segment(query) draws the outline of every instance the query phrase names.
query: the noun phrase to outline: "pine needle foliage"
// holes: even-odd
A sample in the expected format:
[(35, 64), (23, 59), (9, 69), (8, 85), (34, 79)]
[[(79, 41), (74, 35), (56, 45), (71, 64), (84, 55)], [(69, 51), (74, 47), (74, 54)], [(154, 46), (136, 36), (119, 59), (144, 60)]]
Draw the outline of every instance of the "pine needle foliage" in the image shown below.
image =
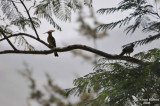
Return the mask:
[[(130, 10), (133, 11), (127, 17), (118, 21), (100, 25), (97, 29), (98, 31), (111, 30), (117, 27), (127, 26), (126, 27), (125, 31), (127, 35), (129, 33), (133, 33), (135, 32), (137, 28), (142, 28), (143, 33), (144, 32), (151, 33), (157, 33), (156, 35), (150, 36), (145, 38), (145, 39), (134, 42), (131, 43), (134, 43), (136, 45), (143, 45), (151, 42), (157, 39), (159, 39), (159, 28), (160, 24), (159, 21), (151, 21), (157, 19), (158, 20), (160, 19), (160, 15), (155, 11), (155, 7), (149, 4), (147, 0), (122, 0), (118, 5), (117, 7), (107, 8), (103, 8), (98, 10), (97, 13), (102, 14), (110, 14), (116, 12), (122, 12)], [(124, 47), (126, 46), (128, 45), (124, 45)]]
[(129, 106), (133, 105), (140, 106), (144, 103), (143, 99), (157, 99), (157, 101), (149, 101), (152, 105), (159, 104), (160, 104), (160, 93), (160, 71), (159, 73), (160, 67), (160, 49), (155, 48), (155, 49), (150, 50), (147, 52), (142, 52), (135, 55), (134, 57), (142, 60), (146, 63), (142, 65), (138, 65), (130, 63), (123, 61), (118, 61), (116, 62), (103, 58), (99, 60), (99, 64), (94, 68), (94, 72), (88, 74), (83, 77), (77, 78), (74, 82), (74, 88), (70, 89), (67, 90), (69, 94), (74, 94), (78, 95), (82, 93), (87, 92), (89, 93), (91, 89), (94, 90), (99, 90), (97, 97), (93, 100), (85, 102), (83, 105), (87, 106), (88, 105), (101, 104), (101, 106)]

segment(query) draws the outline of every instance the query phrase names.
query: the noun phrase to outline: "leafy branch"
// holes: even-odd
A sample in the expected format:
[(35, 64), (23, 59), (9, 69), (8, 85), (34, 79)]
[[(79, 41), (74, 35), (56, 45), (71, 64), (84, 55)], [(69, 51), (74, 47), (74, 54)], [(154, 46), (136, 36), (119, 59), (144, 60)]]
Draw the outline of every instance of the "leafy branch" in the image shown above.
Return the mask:
[(29, 51), (34, 51), (35, 49), (32, 45), (28, 43), (28, 41), (23, 37), (25, 36), (16, 36), (15, 38), (15, 42), (16, 42), (18, 38), (18, 46), (20, 46), (20, 45), (25, 47), (24, 51), (25, 50), (29, 49)]
[[(160, 34), (158, 34), (153, 36), (151, 35), (148, 37), (144, 39), (133, 42), (131, 42), (136, 45), (134, 46), (141, 45), (142, 45), (150, 43), (155, 40), (159, 39), (160, 38)], [(121, 47), (123, 47), (123, 48), (130, 45), (132, 43), (130, 43), (128, 44), (127, 44)]]
[[(121, 20), (114, 22), (106, 24), (101, 24), (103, 25), (98, 26), (97, 30), (103, 31), (106, 30), (111, 30), (118, 26), (119, 26), (119, 28), (126, 25), (129, 25), (125, 30), (127, 35), (129, 32), (133, 33), (135, 32), (137, 28), (142, 27), (142, 31), (145, 32), (156, 32), (157, 34), (158, 35), (150, 36), (150, 35), (147, 37), (145, 39), (133, 42), (133, 43), (137, 45), (141, 45), (146, 44), (160, 38), (159, 35), (160, 30), (159, 29), (159, 21), (154, 21), (150, 22), (150, 18), (152, 17), (158, 19), (160, 19), (160, 15), (156, 12), (155, 13), (154, 8), (151, 4), (150, 6), (146, 0), (127, 0), (129, 1), (124, 0), (119, 3), (118, 7), (108, 8), (103, 8), (98, 10), (97, 13), (102, 14), (109, 14), (120, 11), (122, 12), (124, 11), (133, 10), (133, 12), (131, 13), (125, 18)], [(130, 26), (130, 22), (133, 20), (134, 20), (134, 24), (131, 24)], [(130, 45), (129, 44), (122, 46), (124, 47), (128, 45)]]

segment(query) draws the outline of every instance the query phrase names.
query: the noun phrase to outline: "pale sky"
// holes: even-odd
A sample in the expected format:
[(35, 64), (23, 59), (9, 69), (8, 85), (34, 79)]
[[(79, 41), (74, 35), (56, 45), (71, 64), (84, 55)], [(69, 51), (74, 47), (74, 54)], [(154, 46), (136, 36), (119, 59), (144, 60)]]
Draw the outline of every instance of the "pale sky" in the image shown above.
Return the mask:
[[(24, 61), (33, 69), (34, 73), (34, 77), (40, 86), (46, 83), (45, 76), (45, 72), (48, 72), (57, 84), (65, 89), (68, 88), (73, 87), (72, 82), (76, 78), (75, 73), (81, 76), (93, 71), (94, 66), (90, 63), (87, 62), (78, 56), (74, 57), (73, 53), (67, 52), (62, 52), (64, 53), (59, 53), (59, 57), (57, 59), (53, 54), (47, 55), (38, 55), (10, 54), (0, 55), (0, 85), (0, 106), (26, 106), (26, 99), (29, 95), (28, 81), (19, 74), (18, 71), (24, 69), (23, 62)], [(145, 38), (147, 34), (144, 34), (139, 31), (136, 32), (132, 35), (126, 35), (123, 31), (124, 27), (119, 29), (108, 31), (109, 35), (110, 36), (98, 41), (98, 49), (103, 51), (107, 53), (115, 54), (119, 54), (121, 51), (121, 46), (128, 43), (135, 41), (139, 39)], [(59, 22), (62, 27), (63, 31), (61, 32), (58, 31), (54, 33), (54, 37), (55, 37), (57, 42), (57, 46), (62, 47), (64, 42), (69, 45), (72, 44), (80, 44), (87, 45), (93, 47), (92, 41), (87, 40), (84, 36), (79, 36), (75, 30), (76, 24), (75, 20), (76, 15), (73, 12), (72, 21), (73, 22), (69, 23)], [(117, 0), (93, 0), (93, 6), (95, 11), (101, 8), (109, 7), (113, 7), (117, 5)], [(107, 16), (105, 15), (98, 15), (97, 13), (98, 19), (102, 22), (107, 23), (112, 22), (125, 17), (130, 13), (128, 12), (124, 13), (120, 13)], [(150, 44), (144, 46), (140, 46), (136, 48), (132, 55), (136, 53), (141, 51), (145, 51), (154, 47), (159, 49), (160, 47), (158, 40)], [(47, 35), (42, 34), (53, 27), (47, 26), (46, 23), (43, 23), (41, 28), (38, 30), (41, 38), (46, 39)], [(10, 48), (7, 43), (3, 42), (0, 46), (0, 49)], [(38, 49), (43, 49), (39, 43), (34, 42)], [(26, 33), (32, 33), (31, 31)]]

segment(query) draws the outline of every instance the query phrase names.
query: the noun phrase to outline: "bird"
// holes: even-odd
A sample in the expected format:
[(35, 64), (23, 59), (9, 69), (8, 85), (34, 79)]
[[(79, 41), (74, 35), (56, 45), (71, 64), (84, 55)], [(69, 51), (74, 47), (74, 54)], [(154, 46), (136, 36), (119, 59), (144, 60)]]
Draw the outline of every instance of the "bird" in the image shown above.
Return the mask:
[[(52, 32), (55, 32), (55, 30), (49, 30), (48, 32), (44, 32), (48, 34), (48, 36), (47, 40), (49, 44), (51, 47), (51, 48), (55, 48), (56, 47), (56, 43), (55, 39), (52, 35)], [(54, 54), (57, 58), (58, 56), (58, 54), (55, 50)]]
[(120, 56), (123, 56), (125, 53), (127, 56), (127, 53), (130, 57), (130, 52), (131, 54), (134, 50), (134, 46), (135, 46), (132, 42), (130, 45), (124, 48), (123, 49), (121, 53), (120, 52)]

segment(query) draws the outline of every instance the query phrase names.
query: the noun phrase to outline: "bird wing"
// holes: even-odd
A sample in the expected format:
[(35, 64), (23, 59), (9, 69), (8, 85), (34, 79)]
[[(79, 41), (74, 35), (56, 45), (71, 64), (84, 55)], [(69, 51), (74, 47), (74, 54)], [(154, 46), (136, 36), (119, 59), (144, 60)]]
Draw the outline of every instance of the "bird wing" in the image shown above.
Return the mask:
[(134, 52), (133, 51), (133, 47), (131, 46), (129, 46), (125, 48), (124, 47), (123, 52), (128, 53)]
[(49, 36), (47, 40), (48, 40), (49, 45), (54, 46), (52, 47), (56, 47), (56, 42), (54, 38), (55, 37)]

